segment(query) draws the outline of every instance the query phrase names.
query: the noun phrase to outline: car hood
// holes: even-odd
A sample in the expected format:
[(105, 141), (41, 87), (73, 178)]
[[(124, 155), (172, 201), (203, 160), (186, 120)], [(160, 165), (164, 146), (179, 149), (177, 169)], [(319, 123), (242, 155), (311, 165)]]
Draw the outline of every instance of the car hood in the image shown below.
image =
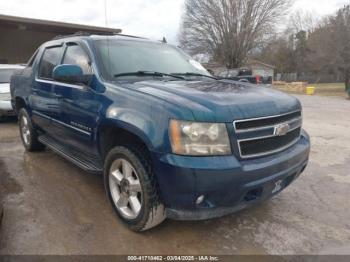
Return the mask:
[(8, 83), (0, 83), (0, 93), (9, 93), (10, 91), (10, 84)]
[(241, 119), (261, 117), (281, 114), (301, 109), (299, 101), (294, 97), (272, 89), (257, 85), (226, 80), (214, 81), (190, 81), (156, 81), (155, 80), (124, 84), (129, 88), (136, 89), (141, 92), (155, 96), (175, 105), (181, 107), (185, 107), (189, 109), (193, 112), (194, 118), (198, 121), (209, 121), (230, 122), (234, 120)]

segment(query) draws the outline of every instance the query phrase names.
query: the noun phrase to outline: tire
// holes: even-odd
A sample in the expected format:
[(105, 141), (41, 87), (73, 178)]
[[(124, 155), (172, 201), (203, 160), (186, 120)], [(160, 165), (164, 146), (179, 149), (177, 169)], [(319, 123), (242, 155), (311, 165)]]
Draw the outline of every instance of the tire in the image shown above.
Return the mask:
[(23, 145), (25, 147), (26, 151), (32, 152), (36, 151), (40, 151), (44, 149), (45, 147), (43, 144), (38, 141), (38, 136), (36, 131), (33, 126), (31, 119), (26, 109), (22, 108), (19, 112), (18, 116), (19, 122), (18, 120), (19, 126), (20, 134)]
[(159, 192), (155, 176), (152, 171), (151, 161), (143, 146), (117, 146), (110, 151), (106, 158), (104, 169), (104, 183), (106, 192), (109, 200), (114, 210), (122, 222), (132, 230), (136, 232), (144, 231), (152, 228), (162, 223), (165, 219), (165, 208), (159, 196)]

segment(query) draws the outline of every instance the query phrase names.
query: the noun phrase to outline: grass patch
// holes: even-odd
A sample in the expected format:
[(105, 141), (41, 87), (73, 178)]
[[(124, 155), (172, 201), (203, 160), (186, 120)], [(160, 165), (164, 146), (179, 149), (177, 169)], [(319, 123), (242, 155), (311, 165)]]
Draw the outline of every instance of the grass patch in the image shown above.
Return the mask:
[(309, 84), (309, 86), (314, 86), (316, 89), (316, 94), (324, 95), (337, 96), (342, 96), (346, 97), (347, 95), (346, 91), (345, 90), (345, 84), (343, 83), (328, 83), (326, 84)]
[[(306, 86), (310, 86), (315, 87), (315, 95), (328, 96), (335, 96), (348, 97), (348, 95), (346, 91), (345, 90), (345, 84), (343, 83), (311, 83)], [(305, 90), (300, 89), (290, 88), (287, 83), (287, 86), (279, 85), (274, 86), (274, 88), (290, 93), (297, 94), (305, 94)]]

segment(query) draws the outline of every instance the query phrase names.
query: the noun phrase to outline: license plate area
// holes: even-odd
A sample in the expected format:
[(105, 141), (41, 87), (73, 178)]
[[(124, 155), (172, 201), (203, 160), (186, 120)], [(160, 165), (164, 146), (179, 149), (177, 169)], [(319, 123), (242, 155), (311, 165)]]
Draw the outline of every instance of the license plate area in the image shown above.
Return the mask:
[(284, 187), (284, 180), (279, 180), (275, 182), (273, 186), (273, 190), (270, 192), (273, 194), (280, 192)]
[(275, 194), (283, 190), (284, 189), (295, 179), (296, 175), (297, 174), (293, 174), (283, 179), (280, 179), (273, 182), (271, 186), (271, 194)]

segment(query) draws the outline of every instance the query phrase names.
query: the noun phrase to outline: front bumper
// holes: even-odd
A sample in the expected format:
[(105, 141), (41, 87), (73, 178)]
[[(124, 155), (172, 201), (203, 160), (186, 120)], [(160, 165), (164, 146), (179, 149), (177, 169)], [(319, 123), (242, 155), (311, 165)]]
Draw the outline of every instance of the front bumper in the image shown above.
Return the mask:
[[(275, 195), (282, 191), (294, 181), (303, 171), (307, 165), (309, 156), (310, 146), (309, 136), (304, 131), (300, 140), (295, 145), (280, 153), (267, 157), (249, 160), (239, 161), (234, 156), (216, 157), (191, 157), (179, 156), (170, 154), (159, 156), (155, 166), (162, 199), (166, 207), (167, 217), (172, 219), (181, 220), (202, 220), (226, 215), (261, 202)], [(204, 202), (198, 205), (196, 203), (197, 197), (204, 195)]]
[(11, 101), (0, 101), (0, 117), (9, 116), (14, 116), (16, 115), (15, 112), (12, 107)]

